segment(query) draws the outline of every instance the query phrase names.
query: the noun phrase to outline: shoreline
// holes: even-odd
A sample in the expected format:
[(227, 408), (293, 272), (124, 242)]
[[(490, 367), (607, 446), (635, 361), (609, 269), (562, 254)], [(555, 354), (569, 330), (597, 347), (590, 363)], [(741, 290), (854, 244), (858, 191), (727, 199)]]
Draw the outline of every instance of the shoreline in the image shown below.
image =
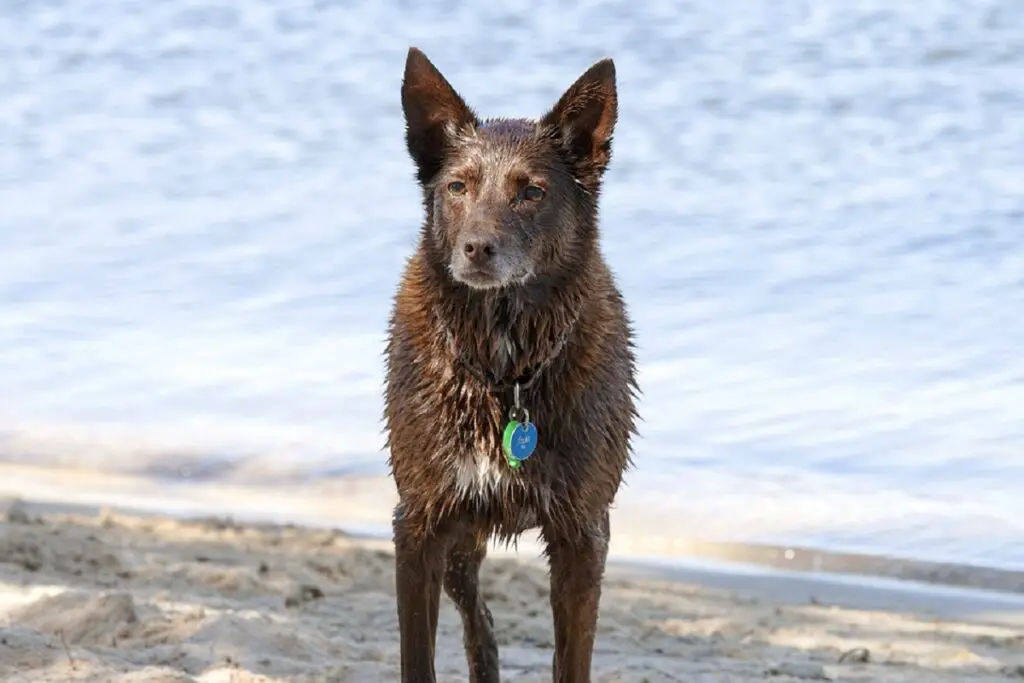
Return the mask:
[[(744, 562), (711, 553), (672, 557), (658, 557), (609, 554), (605, 577), (628, 582), (643, 580), (700, 586), (707, 589), (728, 591), (748, 598), (780, 605), (797, 603), (856, 609), (872, 609), (967, 621), (971, 623), (1024, 629), (1024, 593), (840, 572), (811, 571), (771, 566), (767, 563)], [(0, 496), (0, 518), (39, 519), (58, 517), (108, 519), (116, 517), (143, 520), (229, 527), (280, 528), (339, 534), (374, 552), (392, 554), (393, 548), (390, 536), (378, 531), (334, 525), (273, 521), (255, 516), (209, 515), (174, 515), (157, 510), (34, 501)], [(493, 544), (487, 549), (490, 560), (508, 561), (547, 572), (539, 540), (524, 536), (514, 548)], [(743, 551), (748, 546), (734, 543)]]
[[(325, 484), (289, 485), (287, 495), (281, 488), (184, 480), (177, 482), (123, 474), (104, 474), (96, 471), (0, 463), (0, 510), (17, 501), (40, 514), (59, 511), (87, 514), (104, 511), (147, 517), (198, 518), (224, 518), (244, 523), (269, 523), (340, 529), (369, 541), (390, 541), (390, 513), (396, 497), (390, 478), (378, 476), (338, 477)], [(669, 570), (715, 566), (726, 572), (811, 577), (834, 583), (891, 585), (909, 592), (943, 590), (976, 592), (980, 599), (1003, 596), (1024, 599), (1024, 570), (956, 563), (948, 563), (789, 545), (704, 540), (663, 533), (659, 535), (637, 533), (648, 526), (616, 509), (612, 511), (613, 535), (608, 560), (615, 564), (659, 565)], [(519, 541), (520, 556), (540, 553), (540, 547), (529, 532)]]

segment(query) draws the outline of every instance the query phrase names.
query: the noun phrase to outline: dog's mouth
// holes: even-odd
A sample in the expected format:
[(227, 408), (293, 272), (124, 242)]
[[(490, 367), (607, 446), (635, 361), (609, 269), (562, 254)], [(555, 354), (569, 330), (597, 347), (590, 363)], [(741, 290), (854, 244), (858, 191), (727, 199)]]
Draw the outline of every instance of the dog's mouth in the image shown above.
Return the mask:
[(477, 267), (469, 267), (465, 268), (456, 268), (452, 269), (452, 274), (455, 280), (476, 289), (487, 289), (502, 287), (506, 282), (505, 278), (500, 277), (493, 269)]
[(522, 284), (529, 280), (534, 271), (525, 264), (515, 264), (499, 259), (493, 262), (484, 264), (477, 264), (456, 258), (449, 265), (448, 269), (452, 279), (471, 288), (483, 290), (490, 289), (496, 289), (512, 285)]

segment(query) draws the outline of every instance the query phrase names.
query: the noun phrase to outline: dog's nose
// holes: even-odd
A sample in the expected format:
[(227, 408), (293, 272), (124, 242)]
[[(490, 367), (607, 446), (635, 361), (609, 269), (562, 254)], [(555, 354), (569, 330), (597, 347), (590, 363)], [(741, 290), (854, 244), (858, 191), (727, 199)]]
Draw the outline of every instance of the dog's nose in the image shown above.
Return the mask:
[(462, 244), (462, 251), (469, 260), (476, 265), (486, 265), (494, 256), (497, 250), (497, 241), (494, 237), (475, 235), (465, 239)]

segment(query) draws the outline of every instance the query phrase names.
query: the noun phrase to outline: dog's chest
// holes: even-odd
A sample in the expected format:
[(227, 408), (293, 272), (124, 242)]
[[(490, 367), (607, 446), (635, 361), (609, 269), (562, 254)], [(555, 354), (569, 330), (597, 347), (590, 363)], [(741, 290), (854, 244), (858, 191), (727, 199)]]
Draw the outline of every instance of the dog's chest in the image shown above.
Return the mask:
[(499, 428), (501, 424), (497, 406), (485, 416), (477, 413), (477, 420), (466, 421), (458, 431), (462, 436), (447, 461), (447, 495), (457, 501), (454, 507), (482, 522), (514, 533), (535, 526), (538, 511), (537, 502), (548, 498), (538, 492), (539, 480), (528, 468), (539, 463), (528, 461), (515, 470), (509, 465), (502, 451)]
[[(508, 464), (502, 449), (502, 438), (515, 398), (510, 392), (495, 392), (487, 389), (468, 373), (455, 372), (453, 380), (457, 383), (448, 394), (450, 401), (442, 411), (446, 418), (442, 423), (448, 445), (439, 461), (445, 469), (445, 495), (457, 502), (454, 506), (506, 529), (527, 528), (534, 524), (542, 504), (550, 496), (542, 491), (541, 479), (524, 470), (535, 463), (526, 463), (517, 470)], [(504, 375), (516, 362), (516, 346), (508, 334), (496, 334), (491, 342), (489, 370)]]
[(515, 475), (505, 463), (497, 462), (491, 454), (475, 449), (469, 449), (455, 458), (452, 474), (452, 484), (458, 497), (465, 500), (489, 503), (498, 498), (503, 491), (515, 483), (512, 479)]
[(522, 471), (511, 469), (504, 460), (497, 460), (486, 453), (468, 452), (454, 463), (451, 481), (452, 490), (460, 502), (459, 507), (477, 521), (508, 536), (519, 534), (538, 525), (541, 512), (545, 506), (539, 502), (547, 500), (548, 496), (539, 494), (534, 483), (524, 476)]
[[(500, 438), (508, 410), (503, 397), (468, 382), (461, 385), (457, 393), (459, 398), (451, 413), (453, 418), (450, 424), (453, 456), (449, 462), (450, 473), (448, 478), (457, 498), (476, 503), (495, 503), (511, 488), (522, 484), (518, 474), (509, 467), (502, 454)], [(499, 366), (511, 362), (513, 345), (507, 335), (499, 335), (494, 344), (495, 357)]]

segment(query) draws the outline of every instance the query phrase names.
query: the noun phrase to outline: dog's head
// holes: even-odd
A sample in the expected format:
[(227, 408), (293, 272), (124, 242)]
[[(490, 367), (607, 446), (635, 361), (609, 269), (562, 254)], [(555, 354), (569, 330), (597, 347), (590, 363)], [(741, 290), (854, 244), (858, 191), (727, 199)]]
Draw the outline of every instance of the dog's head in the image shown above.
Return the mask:
[(424, 237), (455, 281), (476, 289), (500, 288), (564, 275), (596, 239), (597, 200), (601, 179), (610, 159), (612, 135), (618, 113), (614, 63), (609, 58), (593, 64), (561, 97), (551, 110), (539, 119), (480, 119), (419, 49), (409, 49), (402, 86), (402, 102), (406, 123), (406, 142), (424, 193), (427, 217)]

